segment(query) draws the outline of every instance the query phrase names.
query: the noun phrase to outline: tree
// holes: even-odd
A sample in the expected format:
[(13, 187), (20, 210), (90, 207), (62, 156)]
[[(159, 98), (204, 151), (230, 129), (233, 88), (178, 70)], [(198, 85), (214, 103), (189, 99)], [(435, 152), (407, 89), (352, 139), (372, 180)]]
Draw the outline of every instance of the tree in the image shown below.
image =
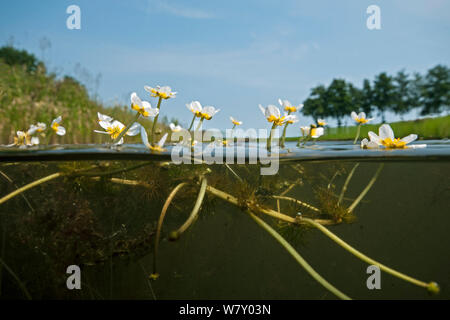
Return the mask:
[(445, 66), (438, 65), (433, 68), (429, 70), (421, 86), (421, 94), (423, 101), (422, 100), (423, 107), (421, 111), (421, 115), (434, 114), (439, 113), (443, 111), (449, 110), (450, 106), (450, 69)]
[(384, 72), (376, 76), (374, 81), (373, 94), (373, 105), (376, 106), (382, 119), (382, 122), (385, 122), (385, 113), (387, 110), (391, 109), (393, 104), (394, 104), (396, 92), (395, 91), (395, 87), (393, 83), (393, 77), (389, 76)]
[(34, 55), (29, 53), (24, 50), (20, 50), (16, 49), (11, 46), (5, 46), (0, 48), (0, 58), (7, 64), (12, 66), (15, 65), (26, 65), (27, 71), (32, 72), (37, 70), (38, 66), (44, 66)]
[(352, 98), (349, 92), (349, 86), (344, 79), (334, 79), (330, 85), (327, 89), (327, 100), (329, 107), (330, 116), (336, 119), (339, 128), (342, 124), (342, 119), (350, 113), (352, 108)]
[(361, 101), (361, 109), (368, 115), (370, 115), (373, 111), (373, 92), (370, 80), (366, 79), (364, 79), (363, 84), (363, 86), (361, 90), (361, 96), (362, 94)]
[(327, 94), (327, 90), (324, 85), (319, 85), (311, 90), (310, 96), (303, 102), (304, 106), (302, 109), (302, 113), (307, 116), (311, 116), (317, 123), (317, 119), (326, 117), (330, 115), (328, 109)]
[(395, 98), (392, 105), (392, 111), (396, 114), (400, 115), (401, 119), (403, 119), (403, 115), (408, 112), (413, 108), (412, 93), (411, 82), (408, 75), (403, 70), (399, 72), (393, 79), (395, 86)]

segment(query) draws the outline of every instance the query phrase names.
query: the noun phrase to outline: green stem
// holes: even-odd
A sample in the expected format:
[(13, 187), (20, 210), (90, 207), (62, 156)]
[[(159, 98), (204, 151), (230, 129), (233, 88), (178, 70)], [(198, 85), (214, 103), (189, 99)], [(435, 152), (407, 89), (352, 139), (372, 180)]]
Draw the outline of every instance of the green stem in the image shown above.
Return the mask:
[(357, 128), (357, 131), (355, 139), (353, 143), (353, 144), (357, 144), (356, 143), (360, 135), (361, 124), (359, 124)]
[(343, 199), (349, 183), (356, 169), (359, 165), (359, 163), (356, 163), (354, 167), (352, 169), (347, 177), (342, 189), (341, 192), (340, 196), (339, 196), (337, 204), (339, 205)]
[(158, 222), (155, 241), (154, 255), (153, 264), (153, 274), (150, 276), (154, 279), (155, 279), (159, 276), (157, 272), (157, 258), (159, 243), (160, 236), (163, 222), (168, 208), (173, 199), (179, 190), (183, 187), (187, 185), (187, 184), (188, 183), (185, 182), (178, 184), (172, 191), (166, 200), (162, 209)]
[(348, 209), (348, 212), (351, 213), (363, 198), (367, 193), (373, 185), (377, 179), (381, 171), (384, 166), (383, 162), (379, 167), (375, 174), (368, 184), (358, 197), (352, 204)]
[(267, 140), (267, 149), (270, 153), (271, 150), (271, 148), (272, 136), (273, 132), (277, 125), (274, 122), (271, 128), (269, 136)]
[(193, 118), (189, 127), (188, 131), (190, 132), (194, 123), (196, 117), (195, 113), (193, 117)]
[(394, 276), (418, 286), (426, 288), (430, 291), (435, 292), (438, 285), (434, 282), (426, 283), (413, 278), (388, 267), (374, 260), (355, 249), (319, 223), (315, 222), (313, 219), (305, 218), (300, 218), (300, 221), (306, 222), (320, 230), (324, 234), (343, 248), (349, 252), (363, 261), (371, 265), (376, 265), (382, 270)]
[(53, 174), (43, 178), (39, 179), (20, 188), (1, 198), (0, 199), (0, 204), (1, 204), (22, 193), (38, 185), (54, 179), (64, 175), (60, 172), (57, 173)]
[(16, 281), (28, 300), (32, 300), (32, 298), (22, 281), (19, 278), (8, 265), (4, 262), (2, 258), (0, 258), (0, 263), (11, 275)]
[(115, 144), (120, 141), (120, 140), (126, 133), (136, 121), (137, 121), (141, 114), (138, 111), (134, 119), (120, 132), (119, 136), (115, 139), (114, 139), (112, 143)]
[[(287, 127), (289, 123), (286, 122), (285, 126), (284, 126), (281, 138), (280, 144), (281, 148), (284, 148), (285, 144), (285, 138)], [(288, 114), (289, 116), (291, 113), (291, 111), (289, 111)]]
[[(154, 133), (156, 126), (157, 121), (159, 117), (159, 111), (158, 113), (155, 117), (153, 123), (151, 131), (150, 140), (150, 144), (152, 144), (153, 146), (154, 138)], [(159, 97), (158, 103), (157, 106), (158, 111), (160, 110), (160, 106), (162, 101), (162, 97)]]
[(192, 211), (189, 217), (181, 227), (177, 230), (170, 233), (170, 240), (177, 240), (192, 224), (196, 219), (198, 217), (198, 213), (200, 210), (201, 205), (203, 201), (205, 193), (206, 193), (207, 182), (206, 178), (203, 178), (199, 193), (196, 202)]
[(312, 268), (296, 250), (279, 234), (271, 227), (261, 219), (251, 212), (247, 211), (251, 218), (259, 225), (264, 229), (284, 247), (288, 252), (300, 265), (303, 268), (318, 282), (325, 288), (329, 291), (334, 294), (341, 299), (346, 300), (352, 300), (350, 298), (335, 287), (326, 280)]

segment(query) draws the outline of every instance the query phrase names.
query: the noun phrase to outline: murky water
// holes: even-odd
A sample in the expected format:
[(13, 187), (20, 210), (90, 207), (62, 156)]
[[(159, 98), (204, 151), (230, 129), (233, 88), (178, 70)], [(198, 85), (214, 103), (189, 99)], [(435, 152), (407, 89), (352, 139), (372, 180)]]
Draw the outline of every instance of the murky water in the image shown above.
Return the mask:
[[(283, 247), (251, 218), (245, 209), (269, 208), (292, 218), (299, 216), (325, 221), (328, 229), (349, 244), (368, 256), (400, 272), (426, 283), (436, 281), (442, 291), (437, 295), (430, 295), (426, 289), (381, 271), (381, 289), (368, 290), (368, 265), (338, 245), (317, 229), (303, 224), (290, 224), (261, 213), (257, 214), (287, 240), (312, 267), (335, 287), (354, 299), (450, 299), (450, 217), (449, 213), (450, 195), (450, 143), (436, 141), (428, 143), (427, 149), (387, 151), (363, 151), (347, 143), (321, 144), (311, 148), (286, 150), (282, 155), (278, 175), (260, 176), (260, 165), (180, 165), (166, 164), (170, 153), (151, 154), (136, 145), (113, 150), (99, 146), (26, 150), (0, 150), (0, 198), (29, 183), (58, 172), (63, 174), (15, 196), (0, 205), (1, 298), (26, 298), (27, 293), (34, 299), (58, 298), (71, 299), (330, 299), (337, 298), (312, 278)], [(170, 232), (178, 229), (186, 220), (195, 204), (203, 176), (207, 179), (207, 185), (237, 198), (238, 205), (222, 200), (207, 189), (197, 220), (175, 241), (169, 241)], [(169, 205), (163, 224), (157, 258), (158, 280), (149, 280), (153, 271), (157, 223), (165, 201), (173, 189), (181, 182), (186, 182)], [(66, 268), (70, 265), (81, 266), (82, 290), (68, 290)], [(349, 215), (348, 210), (373, 178), (373, 184)], [(277, 201), (274, 195), (300, 200), (309, 206), (284, 199)], [(352, 176), (342, 197), (342, 188), (352, 170)]]

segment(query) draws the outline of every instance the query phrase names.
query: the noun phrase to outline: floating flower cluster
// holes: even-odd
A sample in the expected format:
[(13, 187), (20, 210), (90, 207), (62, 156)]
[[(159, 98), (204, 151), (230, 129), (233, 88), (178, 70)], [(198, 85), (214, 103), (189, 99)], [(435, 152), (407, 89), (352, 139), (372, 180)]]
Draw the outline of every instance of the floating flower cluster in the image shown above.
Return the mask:
[(35, 146), (40, 144), (40, 138), (37, 136), (33, 136), (38, 134), (42, 137), (47, 137), (47, 139), (54, 133), (60, 136), (64, 136), (66, 133), (66, 129), (61, 125), (62, 119), (61, 115), (51, 122), (49, 130), (47, 130), (47, 126), (44, 122), (39, 122), (35, 124), (30, 125), (30, 128), (26, 131), (17, 131), (12, 144), (7, 145), (7, 147), (17, 146), (22, 148), (26, 147)]

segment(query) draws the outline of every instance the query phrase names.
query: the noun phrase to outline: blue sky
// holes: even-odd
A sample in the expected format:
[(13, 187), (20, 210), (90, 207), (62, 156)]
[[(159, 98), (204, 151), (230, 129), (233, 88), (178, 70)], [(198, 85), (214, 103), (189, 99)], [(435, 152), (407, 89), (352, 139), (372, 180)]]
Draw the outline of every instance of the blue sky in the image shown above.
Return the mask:
[[(268, 126), (258, 108), (258, 104), (277, 104), (278, 98), (287, 99), (296, 105), (305, 100), (313, 86), (330, 83), (333, 78), (344, 78), (359, 86), (364, 78), (372, 79), (375, 74), (384, 71), (391, 73), (404, 69), (409, 72), (423, 72), (439, 63), (450, 65), (450, 0), (400, 0), (368, 1), (362, 0), (270, 1), (266, 0), (228, 1), (203, 0), (187, 1), (170, 0), (92, 1), (17, 0), (0, 3), (0, 45), (13, 41), (15, 46), (27, 49), (46, 61), (51, 71), (75, 76), (98, 93), (100, 99), (108, 104), (129, 102), (129, 94), (134, 90), (142, 97), (146, 97), (143, 85), (170, 85), (178, 94), (176, 99), (167, 101), (162, 108), (162, 115), (179, 118), (186, 126), (190, 121), (191, 115), (184, 104), (197, 99), (204, 105), (214, 105), (222, 110), (207, 126), (226, 129), (230, 125), (229, 116), (242, 120), (245, 128), (264, 128)], [(73, 3), (81, 8), (81, 30), (66, 29), (66, 8)], [(366, 26), (367, 6), (377, 4), (381, 10), (381, 30), (368, 30)], [(86, 70), (92, 78), (101, 73), (98, 90), (86, 75)], [(51, 47), (43, 51), (39, 45), (44, 37), (50, 40)], [(307, 125), (312, 120), (301, 116), (300, 125)], [(289, 129), (288, 134), (297, 134), (299, 124)], [(396, 120), (395, 116), (389, 116), (388, 120)]]

